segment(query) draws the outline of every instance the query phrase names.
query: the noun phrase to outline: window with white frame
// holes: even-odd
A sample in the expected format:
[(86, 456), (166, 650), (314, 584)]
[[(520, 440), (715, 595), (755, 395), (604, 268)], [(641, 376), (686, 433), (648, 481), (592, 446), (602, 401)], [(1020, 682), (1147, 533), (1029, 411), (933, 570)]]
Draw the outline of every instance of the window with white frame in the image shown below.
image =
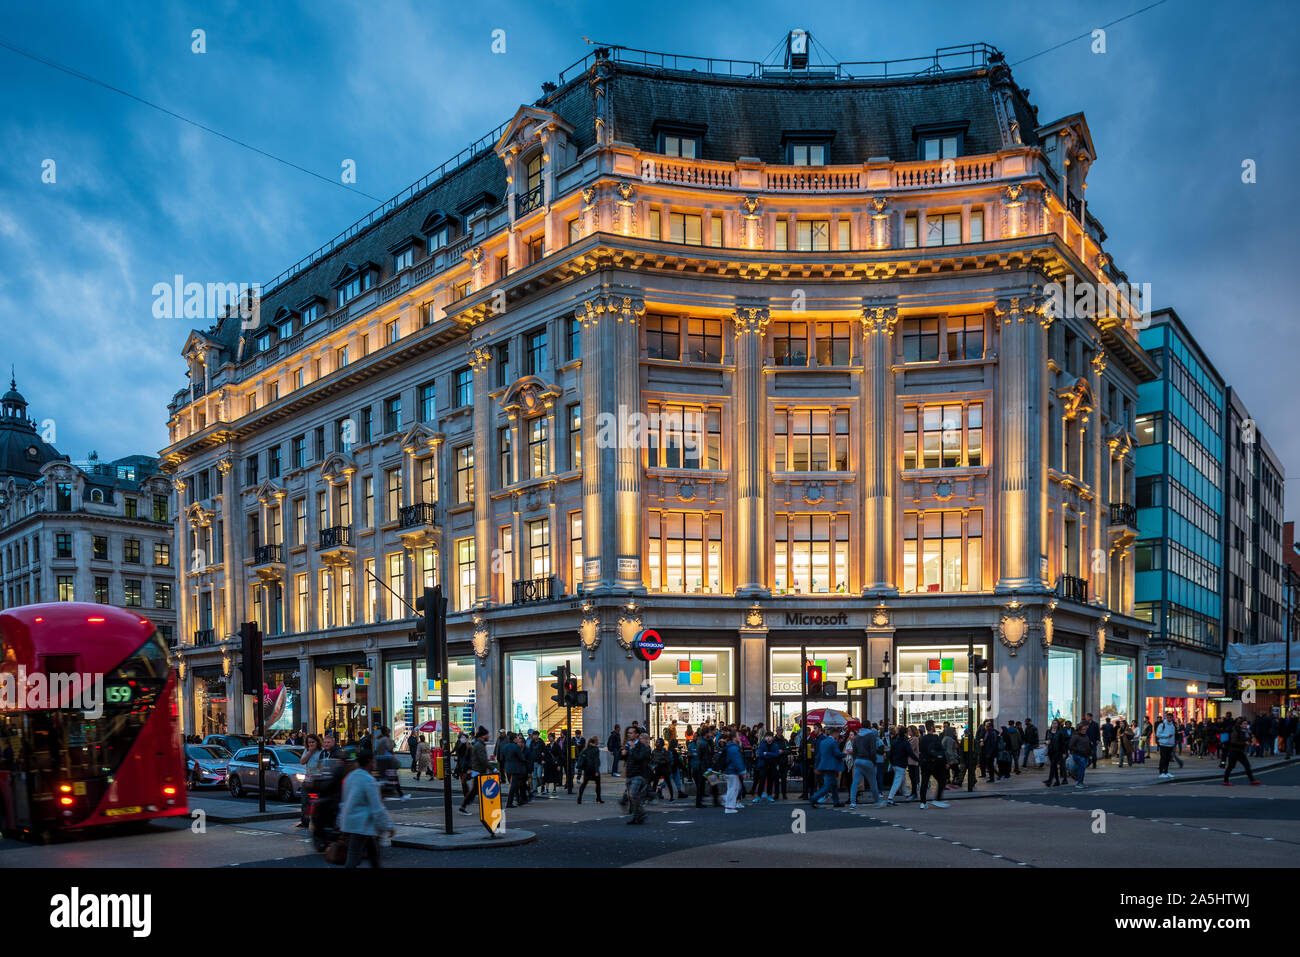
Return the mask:
[(982, 509), (971, 509), (965, 516), (961, 510), (934, 509), (922, 511), (905, 511), (903, 515), (903, 593), (977, 591), (983, 590)]
[(651, 509), (647, 517), (647, 586), (650, 591), (687, 594), (722, 593), (722, 517), (720, 513), (685, 512)]
[(827, 409), (793, 407), (776, 409), (773, 414), (773, 471), (778, 472), (806, 472), (847, 471), (849, 467), (849, 412), (847, 408)]
[(475, 599), (476, 578), (475, 559), (475, 543), (473, 538), (463, 538), (456, 541), (457, 573), (457, 610), (464, 611), (472, 607)]
[(982, 400), (963, 403), (939, 403), (905, 406), (903, 413), (903, 469), (930, 469), (980, 466), (984, 464), (982, 433)]
[(849, 585), (849, 515), (844, 513), (828, 514), (787, 514), (777, 513), (774, 524), (774, 594), (817, 594), (846, 593)]
[(647, 466), (672, 469), (707, 470), (721, 470), (721, 406), (651, 401), (647, 405), (648, 421)]

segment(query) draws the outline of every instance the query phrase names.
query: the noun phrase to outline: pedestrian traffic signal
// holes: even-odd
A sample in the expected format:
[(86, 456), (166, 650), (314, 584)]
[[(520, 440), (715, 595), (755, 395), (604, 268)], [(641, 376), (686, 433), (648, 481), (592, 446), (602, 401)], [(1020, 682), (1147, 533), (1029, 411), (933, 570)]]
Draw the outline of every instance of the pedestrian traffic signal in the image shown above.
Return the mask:
[(573, 705), (576, 708), (584, 708), (588, 706), (589, 697), (587, 691), (580, 690), (575, 693), (575, 699)]
[(550, 684), (555, 693), (549, 697), (560, 707), (566, 707), (566, 696), (567, 686), (570, 679), (568, 666), (560, 665), (550, 673), (556, 680)]
[(425, 642), (426, 668), (427, 679), (433, 681), (441, 681), (445, 679), (446, 657), (446, 623), (447, 601), (443, 595), (441, 585), (426, 587), (422, 596), (416, 597), (415, 606), (417, 611), (423, 614), (422, 628), (418, 623), (416, 631), (422, 631)]
[(261, 696), (263, 692), (263, 666), (262, 633), (254, 622), (244, 622), (240, 624), (242, 688), (243, 694)]
[(811, 663), (806, 663), (806, 672), (807, 694), (811, 697), (821, 697), (823, 693), (824, 670), (821, 666)]
[(978, 674), (991, 670), (991, 662), (983, 657), (975, 654), (971, 659), (971, 672)]

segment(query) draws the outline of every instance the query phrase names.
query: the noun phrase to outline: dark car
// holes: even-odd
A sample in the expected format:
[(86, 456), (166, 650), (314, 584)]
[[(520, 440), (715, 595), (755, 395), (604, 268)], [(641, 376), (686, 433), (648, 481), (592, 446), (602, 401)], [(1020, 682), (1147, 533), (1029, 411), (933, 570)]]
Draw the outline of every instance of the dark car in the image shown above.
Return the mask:
[(222, 747), (232, 754), (238, 753), (242, 749), (256, 746), (257, 742), (256, 738), (251, 735), (243, 734), (209, 734), (203, 739), (202, 744)]
[(203, 745), (190, 744), (185, 746), (187, 783), (192, 788), (203, 786), (218, 786), (226, 784), (227, 767), (231, 754), (226, 748), (215, 744)]
[[(307, 781), (307, 770), (302, 764), (303, 748), (279, 746), (265, 748), (263, 758), (265, 766), (265, 787), (268, 792), (274, 792), (280, 800), (291, 803)], [(231, 795), (238, 798), (246, 791), (257, 793), (259, 786), (258, 747), (240, 749), (228, 762), (226, 783)]]

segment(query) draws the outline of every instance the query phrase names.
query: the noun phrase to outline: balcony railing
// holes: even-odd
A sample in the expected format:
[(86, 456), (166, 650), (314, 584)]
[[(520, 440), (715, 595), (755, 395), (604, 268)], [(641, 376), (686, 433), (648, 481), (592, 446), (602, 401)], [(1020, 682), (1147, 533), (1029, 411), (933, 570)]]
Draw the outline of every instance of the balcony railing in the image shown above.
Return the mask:
[(1137, 511), (1136, 506), (1130, 503), (1110, 503), (1110, 525), (1137, 529)]
[(1060, 575), (1057, 580), (1055, 590), (1058, 597), (1082, 603), (1087, 603), (1088, 585), (1089, 580), (1069, 575)]
[(436, 507), (435, 503), (419, 503), (403, 507), (399, 510), (399, 527), (404, 528), (435, 524)]
[(215, 634), (214, 629), (209, 628), (194, 631), (194, 644), (197, 646), (212, 646), (215, 642)]
[(540, 184), (532, 189), (516, 195), (516, 219), (523, 216), (542, 205), (544, 192), (544, 184)]
[(1066, 203), (1068, 211), (1078, 220), (1082, 223), (1082, 200), (1071, 191), (1067, 190)]
[(270, 563), (282, 563), (282, 546), (278, 544), (269, 544), (257, 546), (254, 550), (254, 564), (260, 565)]
[(318, 549), (342, 547), (350, 547), (350, 526), (343, 525), (323, 529), (319, 532)]
[(544, 577), (513, 581), (513, 602), (517, 604), (529, 602), (550, 600), (553, 596), (555, 576)]

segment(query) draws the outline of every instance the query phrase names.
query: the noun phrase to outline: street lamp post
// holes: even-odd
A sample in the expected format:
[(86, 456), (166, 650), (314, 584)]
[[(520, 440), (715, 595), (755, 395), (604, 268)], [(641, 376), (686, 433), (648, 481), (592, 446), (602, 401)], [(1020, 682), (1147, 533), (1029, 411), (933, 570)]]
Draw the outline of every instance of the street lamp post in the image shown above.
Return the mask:
[(973, 791), (975, 787), (975, 756), (974, 752), (976, 740), (974, 728), (975, 714), (975, 695), (977, 688), (978, 675), (974, 668), (973, 633), (968, 632), (968, 713), (967, 736), (965, 744), (967, 771), (967, 791)]
[(889, 693), (891, 672), (890, 671), (890, 658), (889, 651), (885, 650), (883, 657), (883, 668), (882, 672), (883, 686), (883, 702), (884, 700), (882, 720), (883, 726), (882, 730), (888, 731), (889, 703)]

